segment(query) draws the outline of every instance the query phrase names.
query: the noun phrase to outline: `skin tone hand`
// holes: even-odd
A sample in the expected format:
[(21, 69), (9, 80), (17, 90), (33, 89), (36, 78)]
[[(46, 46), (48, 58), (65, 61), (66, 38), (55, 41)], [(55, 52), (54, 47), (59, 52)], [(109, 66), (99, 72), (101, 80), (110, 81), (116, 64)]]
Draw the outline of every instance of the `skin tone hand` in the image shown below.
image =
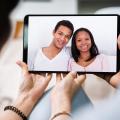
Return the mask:
[(120, 84), (120, 72), (119, 72), (115, 74), (114, 73), (112, 74), (107, 73), (103, 74), (96, 74), (97, 76), (102, 78), (109, 82), (114, 88), (117, 88)]
[(117, 40), (119, 51), (120, 49), (120, 35), (119, 33), (118, 40)]
[[(80, 86), (82, 82), (83, 80), (84, 82), (85, 76), (80, 76), (84, 78), (78, 79), (82, 81), (80, 82), (76, 82), (78, 83), (77, 86), (75, 80), (76, 81), (77, 81), (75, 73), (70, 73), (62, 80), (60, 75), (58, 76), (56, 77), (58, 77), (58, 81), (55, 87), (56, 88), (53, 88), (51, 96), (51, 100), (52, 114), (51, 116), (53, 116), (57, 113), (59, 113), (65, 111), (69, 113), (70, 111), (71, 113), (71, 104), (72, 98), (74, 94), (79, 87), (78, 86)], [(112, 86), (117, 87), (120, 83), (120, 72), (114, 75), (108, 75), (107, 77), (105, 76), (109, 82), (110, 82)], [(70, 119), (69, 116), (65, 115), (61, 115), (57, 117), (53, 120), (68, 120)], [(120, 43), (118, 40), (118, 46), (120, 46), (119, 43)], [(120, 36), (120, 34), (118, 39), (119, 41)], [(104, 78), (104, 75), (103, 76)]]
[(113, 75), (110, 79), (110, 84), (116, 88), (120, 85), (120, 72), (116, 73), (118, 74)]
[[(51, 74), (47, 74), (45, 77), (41, 75), (37, 74), (32, 74), (28, 72), (28, 67), (24, 62), (18, 61), (17, 64), (21, 67), (23, 75), (24, 80), (22, 84), (21, 83), (20, 92), (16, 100), (13, 104), (13, 106), (17, 107), (20, 110), (27, 116), (28, 116), (37, 102), (41, 97), (43, 95), (44, 91), (46, 88), (48, 84), (51, 79), (52, 75)], [(12, 111), (8, 110), (4, 112), (3, 111), (2, 118), (0, 117), (1, 119), (12, 120), (21, 120), (21, 118), (15, 113)]]
[[(71, 112), (71, 105), (72, 99), (75, 93), (81, 86), (81, 85), (85, 79), (86, 77), (87, 76), (83, 75), (78, 76), (76, 72), (71, 72), (68, 74), (62, 79), (61, 74), (57, 74), (57, 82), (55, 86), (52, 90), (51, 95), (51, 102), (52, 112), (51, 117), (58, 113), (65, 111), (69, 113)], [(53, 120), (62, 120), (62, 119), (66, 120), (70, 117), (66, 115), (61, 115), (57, 117)]]
[[(52, 109), (52, 116), (56, 114), (57, 113), (64, 111), (68, 112), (69, 114), (71, 111), (71, 104), (72, 98), (77, 89), (80, 87), (82, 82), (84, 81), (85, 77), (86, 76), (79, 76), (79, 78), (75, 78), (76, 74), (75, 76), (75, 73), (70, 73), (62, 80), (61, 80), (59, 75), (58, 79), (59, 78), (57, 83), (55, 87), (53, 88), (51, 96), (51, 101), (52, 105), (51, 103)], [(120, 85), (120, 72), (118, 72), (118, 73), (112, 76), (109, 81), (110, 81), (110, 84), (115, 87), (119, 87), (117, 86)], [(70, 120), (70, 117), (66, 115), (61, 115), (57, 117), (53, 120)]]

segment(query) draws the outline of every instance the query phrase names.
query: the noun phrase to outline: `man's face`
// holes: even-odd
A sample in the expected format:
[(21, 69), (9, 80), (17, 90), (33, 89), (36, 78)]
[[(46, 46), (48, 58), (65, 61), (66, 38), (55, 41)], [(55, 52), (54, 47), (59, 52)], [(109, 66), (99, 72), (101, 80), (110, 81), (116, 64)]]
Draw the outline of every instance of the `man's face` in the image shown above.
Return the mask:
[(55, 31), (57, 32), (53, 32), (53, 44), (54, 44), (56, 48), (61, 49), (67, 44), (71, 36), (72, 32), (68, 27), (62, 25), (60, 26), (59, 26), (57, 30)]

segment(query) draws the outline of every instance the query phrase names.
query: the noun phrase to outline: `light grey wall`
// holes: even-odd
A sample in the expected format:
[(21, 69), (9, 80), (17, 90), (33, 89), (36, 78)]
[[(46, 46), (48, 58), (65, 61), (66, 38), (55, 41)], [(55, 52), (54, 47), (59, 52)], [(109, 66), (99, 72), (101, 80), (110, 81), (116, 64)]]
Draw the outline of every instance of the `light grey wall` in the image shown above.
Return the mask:
[(78, 0), (78, 13), (81, 14), (87, 14), (85, 13), (91, 14), (96, 12), (97, 10), (108, 7), (116, 7), (120, 6), (120, 0)]

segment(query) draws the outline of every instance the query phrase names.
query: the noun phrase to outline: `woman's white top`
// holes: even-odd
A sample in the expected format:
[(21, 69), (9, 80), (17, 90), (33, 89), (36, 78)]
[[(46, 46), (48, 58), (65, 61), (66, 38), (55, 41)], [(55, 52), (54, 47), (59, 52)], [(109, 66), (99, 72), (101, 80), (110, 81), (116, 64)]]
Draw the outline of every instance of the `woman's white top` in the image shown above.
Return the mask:
[[(116, 66), (113, 66), (113, 69), (111, 68), (110, 63), (107, 56), (108, 55), (100, 54), (98, 55), (97, 55), (93, 62), (88, 65), (89, 66), (84, 67), (76, 63), (74, 59), (72, 58), (70, 58), (68, 65), (68, 71), (75, 71), (90, 72), (115, 72), (115, 70)], [(114, 63), (117, 61), (113, 61)]]

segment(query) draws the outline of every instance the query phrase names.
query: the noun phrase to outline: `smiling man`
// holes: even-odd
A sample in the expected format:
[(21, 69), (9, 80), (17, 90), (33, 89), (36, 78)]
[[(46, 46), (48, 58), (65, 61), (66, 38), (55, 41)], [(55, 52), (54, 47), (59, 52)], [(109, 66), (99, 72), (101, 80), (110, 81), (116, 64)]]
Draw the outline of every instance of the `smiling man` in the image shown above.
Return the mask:
[(73, 33), (74, 29), (73, 25), (70, 21), (66, 20), (61, 20), (63, 21), (59, 21), (56, 25), (53, 31), (53, 39), (49, 46), (47, 47), (40, 48), (36, 56), (34, 64), (34, 70), (37, 71), (47, 71), (45, 70), (50, 71), (66, 71), (67, 69), (68, 61), (70, 57), (69, 48), (66, 47), (66, 45), (69, 41)]

